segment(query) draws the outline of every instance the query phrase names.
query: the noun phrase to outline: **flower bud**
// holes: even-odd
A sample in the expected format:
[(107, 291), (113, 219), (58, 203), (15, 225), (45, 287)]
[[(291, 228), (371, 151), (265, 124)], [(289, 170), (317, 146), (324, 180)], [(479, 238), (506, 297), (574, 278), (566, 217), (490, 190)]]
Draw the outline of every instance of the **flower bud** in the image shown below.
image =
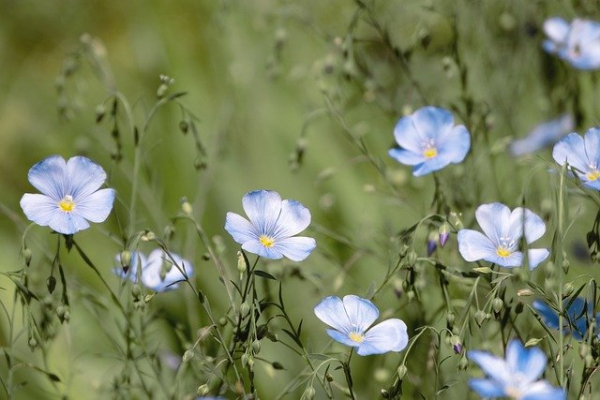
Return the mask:
[(238, 250), (237, 254), (238, 260), (237, 264), (237, 268), (240, 274), (240, 278), (244, 276), (242, 275), (247, 271), (247, 267), (246, 260), (242, 252)]
[(28, 344), (32, 352), (37, 346), (37, 340), (33, 337), (31, 337), (28, 342)]
[(182, 133), (185, 134), (188, 132), (189, 126), (188, 122), (184, 120), (181, 120), (179, 124), (179, 128)]
[(456, 354), (462, 354), (463, 348), (463, 346), (461, 340), (459, 336), (453, 335), (451, 339), (452, 345), (453, 345), (453, 349)]
[(131, 292), (134, 299), (138, 299), (141, 293), (141, 289), (139, 285), (136, 283), (137, 284), (133, 284), (132, 287)]
[(439, 239), (439, 235), (436, 231), (431, 231), (428, 236), (427, 243), (427, 256), (430, 257), (435, 251), (437, 247), (437, 243)]
[(407, 262), (409, 266), (413, 266), (416, 262), (418, 257), (415, 251), (410, 251), (407, 256)]
[(315, 390), (312, 386), (308, 386), (305, 390), (302, 395), (301, 400), (310, 400), (314, 399), (315, 395)]
[(563, 287), (563, 296), (567, 297), (571, 295), (572, 294), (574, 290), (574, 286), (572, 282), (567, 282)]
[(517, 291), (517, 296), (522, 297), (526, 297), (534, 295), (533, 291), (530, 289), (521, 289)]
[(244, 318), (249, 314), (250, 310), (250, 305), (246, 303), (242, 303), (240, 307), (240, 314), (242, 318)]
[(22, 250), (22, 255), (24, 259), (26, 265), (28, 268), (30, 264), (32, 259), (32, 252), (29, 248), (25, 247)]
[(482, 310), (478, 310), (475, 314), (475, 319), (479, 327), (480, 326), (481, 328), (482, 323), (485, 321), (486, 317), (485, 313)]
[(193, 358), (194, 356), (194, 352), (191, 350), (186, 350), (182, 358), (183, 363), (184, 362), (187, 362)]
[(399, 366), (397, 370), (398, 379), (401, 380), (402, 380), (405, 375), (407, 371), (407, 368), (405, 364), (403, 364)]
[(451, 311), (449, 311), (446, 316), (447, 324), (449, 326), (453, 326), (455, 319), (455, 314)]
[(282, 364), (276, 361), (272, 362), (271, 366), (276, 370), (283, 370), (284, 368)]
[(189, 202), (186, 197), (182, 197), (180, 201), (181, 201), (181, 207), (184, 214), (188, 215), (192, 215), (193, 211), (193, 207), (192, 206)]
[(259, 340), (254, 340), (252, 343), (252, 348), (253, 354), (257, 354), (259, 353), (261, 349), (261, 345)]
[(438, 231), (439, 237), (439, 242), (441, 247), (444, 247), (446, 243), (450, 236), (450, 227), (448, 223), (444, 222), (440, 227)]
[(492, 307), (495, 312), (498, 313), (503, 309), (504, 304), (502, 299), (497, 297), (492, 300)]
[(399, 251), (399, 256), (402, 258), (406, 257), (410, 248), (405, 242), (401, 247)]
[(197, 394), (200, 396), (204, 396), (208, 394), (210, 390), (207, 384), (203, 384), (197, 388)]
[(120, 262), (124, 272), (128, 272), (127, 271), (131, 264), (132, 255), (130, 251), (125, 250), (120, 253)]
[(464, 354), (459, 363), (459, 370), (465, 371), (467, 369), (468, 365), (468, 361), (465, 355)]

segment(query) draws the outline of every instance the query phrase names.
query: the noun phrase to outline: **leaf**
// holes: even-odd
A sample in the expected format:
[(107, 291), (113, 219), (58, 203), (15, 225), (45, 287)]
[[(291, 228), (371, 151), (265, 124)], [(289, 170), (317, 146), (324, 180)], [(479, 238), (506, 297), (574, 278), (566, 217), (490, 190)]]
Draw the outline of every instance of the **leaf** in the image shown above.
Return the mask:
[(264, 271), (260, 270), (255, 270), (254, 273), (256, 275), (263, 278), (273, 280), (277, 280), (274, 276)]

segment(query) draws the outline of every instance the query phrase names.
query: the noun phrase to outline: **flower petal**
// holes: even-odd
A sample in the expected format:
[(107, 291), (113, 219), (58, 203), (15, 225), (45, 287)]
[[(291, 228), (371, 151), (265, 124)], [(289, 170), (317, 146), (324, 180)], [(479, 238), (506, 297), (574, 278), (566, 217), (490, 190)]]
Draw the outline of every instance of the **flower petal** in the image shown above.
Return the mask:
[(548, 381), (543, 380), (535, 382), (530, 385), (528, 385), (520, 400), (566, 400), (567, 396), (566, 391), (560, 387), (556, 387), (552, 386)]
[(32, 221), (41, 226), (48, 226), (56, 213), (61, 212), (59, 208), (56, 200), (48, 196), (40, 194), (24, 194), (20, 202), (21, 207), (27, 218)]
[(517, 207), (512, 212), (510, 216), (510, 225), (509, 229), (510, 235), (515, 241), (522, 237), (524, 231), (526, 242), (529, 244), (542, 237), (545, 232), (546, 228), (545, 224), (541, 218), (530, 210), (522, 207)]
[(229, 211), (226, 215), (226, 219), (225, 228), (235, 241), (240, 244), (243, 244), (249, 241), (255, 241), (258, 239), (259, 235), (254, 226), (245, 218), (237, 214)]
[(484, 259), (497, 254), (497, 248), (491, 240), (480, 232), (468, 229), (461, 229), (458, 233), (457, 238), (459, 246), (459, 252), (465, 260), (470, 262)]
[(242, 200), (243, 207), (249, 219), (256, 229), (259, 235), (267, 235), (272, 236), (282, 208), (282, 200), (279, 194), (274, 191), (262, 190), (258, 190), (247, 193)]
[(306, 207), (296, 200), (283, 200), (281, 204), (281, 211), (277, 221), (275, 230), (273, 233), (274, 238), (287, 238), (299, 233), (308, 227), (311, 221), (311, 213)]
[(550, 254), (548, 250), (546, 249), (529, 249), (528, 252), (528, 259), (529, 269), (531, 270), (535, 269), (538, 265), (546, 259), (547, 259)]
[(559, 320), (558, 313), (551, 307), (543, 301), (539, 300), (535, 300), (532, 305), (545, 324), (552, 329), (559, 329)]
[(106, 180), (106, 174), (102, 167), (85, 157), (80, 156), (76, 156), (69, 159), (66, 165), (65, 195), (70, 194), (76, 202), (81, 200), (98, 190)]
[(444, 136), (439, 138), (439, 142), (438, 149), (439, 153), (438, 157), (441, 157), (449, 163), (459, 163), (463, 161), (467, 154), (470, 148), (470, 134), (464, 125), (458, 125), (453, 128)]
[(562, 139), (554, 146), (552, 154), (553, 158), (559, 165), (563, 165), (566, 163), (580, 171), (579, 174), (585, 174), (588, 170), (588, 162), (584, 144), (584, 140), (578, 133), (570, 133)]
[(320, 320), (336, 330), (347, 336), (352, 329), (352, 324), (344, 307), (343, 301), (338, 296), (330, 296), (325, 298), (314, 307), (314, 313)]
[(71, 212), (70, 213), (62, 211), (58, 209), (55, 213), (53, 213), (48, 225), (50, 228), (59, 233), (66, 234), (73, 234), (79, 231), (89, 228), (89, 224), (87, 220), (75, 213)]
[(421, 138), (427, 138), (436, 139), (448, 134), (452, 128), (454, 123), (454, 118), (451, 112), (445, 109), (437, 107), (427, 106), (419, 109), (412, 114), (412, 121)]
[(359, 343), (351, 339), (350, 339), (348, 335), (336, 330), (328, 329), (326, 331), (329, 336), (333, 339), (345, 345), (353, 347), (359, 347), (360, 345)]
[(584, 140), (585, 149), (588, 160), (592, 163), (596, 165), (596, 167), (600, 167), (600, 128), (595, 127), (590, 129), (585, 133)]
[(112, 209), (115, 196), (115, 189), (105, 188), (80, 198), (80, 201), (75, 206), (73, 212), (92, 222), (99, 223), (105, 221)]
[(424, 162), (426, 159), (421, 153), (417, 153), (406, 149), (401, 149), (395, 148), (388, 151), (388, 154), (397, 161), (405, 165), (413, 166)]
[(380, 354), (392, 351), (398, 352), (404, 349), (408, 343), (407, 326), (401, 319), (389, 319), (375, 325), (366, 332), (364, 339), (358, 347), (357, 354), (362, 355)]
[(427, 174), (441, 169), (445, 167), (449, 164), (449, 161), (440, 156), (425, 160), (422, 164), (416, 165), (413, 171), (413, 175), (419, 177), (417, 176), (422, 176)]
[(497, 247), (500, 243), (502, 238), (508, 238), (511, 234), (509, 229), (510, 225), (510, 209), (503, 204), (499, 203), (481, 204), (476, 211), (476, 218), (483, 231), (494, 244)]
[(566, 42), (569, 33), (570, 27), (568, 23), (562, 18), (555, 17), (546, 20), (543, 25), (543, 29), (545, 33), (553, 42), (562, 43)]
[(64, 159), (57, 155), (47, 157), (47, 158), (37, 163), (29, 170), (28, 179), (31, 184), (42, 193), (58, 201), (62, 199), (66, 193), (65, 194), (66, 163)]
[(414, 115), (409, 115), (401, 118), (394, 127), (394, 136), (398, 145), (410, 152), (417, 154), (422, 154), (422, 150), (423, 142), (427, 139), (422, 136), (420, 131), (416, 128), (413, 122)]
[[(171, 252), (169, 257), (162, 249), (155, 249), (148, 257), (147, 264), (143, 267), (141, 280), (143, 284), (147, 287), (157, 292), (161, 292), (174, 289), (179, 286), (179, 282), (193, 276), (193, 268), (190, 262), (181, 258), (178, 254)], [(166, 272), (164, 279), (160, 278), (164, 268)]]
[(360, 333), (364, 333), (373, 323), (379, 317), (379, 311), (375, 305), (369, 300), (361, 298), (355, 295), (346, 295), (343, 299), (344, 308), (353, 327), (355, 327), (354, 331)]
[(502, 388), (512, 381), (512, 372), (504, 359), (496, 356), (488, 352), (476, 350), (467, 351), (467, 358), (477, 364), (487, 376), (502, 384)]
[(289, 259), (296, 262), (302, 261), (309, 256), (316, 246), (316, 242), (315, 239), (308, 237), (291, 237), (284, 239), (276, 240), (273, 250), (279, 252)]
[(488, 256), (484, 260), (498, 265), (507, 268), (519, 267), (523, 265), (523, 253), (519, 251), (515, 251), (506, 257), (502, 257), (496, 254)]
[(537, 125), (523, 138), (519, 139), (512, 142), (509, 147), (509, 151), (512, 156), (519, 156), (535, 152), (558, 141), (565, 135), (574, 129), (574, 118), (569, 114), (564, 114), (557, 118)]
[(283, 257), (283, 253), (279, 250), (279, 246), (266, 247), (257, 239), (253, 239), (248, 241), (247, 241), (242, 244), (242, 249), (265, 258), (272, 259), (279, 259)]
[(513, 339), (508, 345), (506, 352), (506, 361), (511, 371), (515, 372), (520, 374), (520, 379), (527, 380), (528, 385), (539, 379), (545, 370), (547, 363), (547, 358), (544, 352), (538, 347), (525, 348), (519, 340)]
[(504, 397), (506, 394), (503, 387), (500, 383), (493, 380), (489, 379), (474, 378), (469, 380), (469, 387), (473, 390), (477, 392), (481, 397), (485, 398), (489, 398)]

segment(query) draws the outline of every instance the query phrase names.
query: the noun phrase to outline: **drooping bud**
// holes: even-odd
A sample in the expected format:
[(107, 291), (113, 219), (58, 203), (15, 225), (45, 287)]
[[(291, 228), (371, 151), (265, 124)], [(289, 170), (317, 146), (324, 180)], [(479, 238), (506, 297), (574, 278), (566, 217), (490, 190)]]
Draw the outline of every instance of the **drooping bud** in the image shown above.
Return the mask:
[(184, 354), (182, 358), (182, 359), (183, 362), (187, 362), (193, 358), (194, 356), (194, 352), (191, 350), (187, 350)]
[(24, 259), (26, 265), (28, 268), (30, 264), (32, 259), (32, 252), (29, 248), (25, 247), (24, 247), (22, 251), (22, 255)]
[(428, 236), (427, 243), (427, 256), (430, 257), (435, 251), (437, 247), (437, 243), (439, 239), (439, 236), (437, 232), (433, 231), (431, 231)]
[(303, 393), (301, 399), (304, 400), (310, 400), (314, 399), (315, 395), (315, 390), (312, 386), (308, 386)]
[(498, 297), (497, 297), (492, 300), (492, 307), (495, 312), (498, 313), (503, 309), (504, 304), (502, 299)]
[(210, 390), (207, 384), (203, 384), (197, 388), (197, 394), (200, 396), (204, 396), (208, 394)]
[(444, 247), (446, 243), (450, 236), (450, 227), (448, 223), (444, 222), (440, 227), (438, 231), (439, 235), (439, 242), (441, 247)]
[(237, 253), (238, 260), (237, 265), (238, 272), (240, 273), (240, 279), (242, 278), (244, 274), (247, 270), (247, 265), (246, 260), (243, 253), (239, 250)]
[(451, 339), (451, 344), (452, 342), (454, 352), (459, 355), (462, 354), (463, 348), (463, 346), (461, 340), (459, 336), (453, 335)]
[(119, 258), (120, 258), (120, 262), (124, 272), (126, 273), (128, 270), (131, 264), (132, 255), (130, 251), (125, 250), (123, 251), (122, 251)]
[(398, 379), (401, 380), (402, 380), (405, 375), (407, 371), (407, 367), (403, 364), (399, 366), (397, 370)]
[(181, 198), (181, 207), (183, 212), (187, 215), (192, 215), (193, 211), (193, 207), (192, 206), (189, 202), (186, 197), (182, 197), (184, 198)]

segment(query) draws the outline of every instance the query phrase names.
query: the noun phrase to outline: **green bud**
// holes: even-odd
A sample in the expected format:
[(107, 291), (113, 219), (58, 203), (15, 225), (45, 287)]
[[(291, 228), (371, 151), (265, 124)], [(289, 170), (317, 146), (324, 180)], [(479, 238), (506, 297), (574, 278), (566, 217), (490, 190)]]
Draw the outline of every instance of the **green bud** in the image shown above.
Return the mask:
[(193, 358), (194, 356), (194, 352), (191, 350), (186, 350), (182, 358), (183, 363), (184, 362), (187, 362)]
[(33, 337), (31, 337), (28, 342), (28, 344), (32, 352), (37, 346), (37, 340)]
[(475, 320), (480, 327), (485, 320), (486, 318), (486, 314), (481, 310), (478, 310), (475, 314)]
[(282, 364), (276, 361), (271, 364), (274, 369), (277, 370), (283, 370), (284, 368)]
[(451, 326), (454, 324), (455, 320), (455, 315), (452, 311), (448, 311), (447, 315), (446, 316), (447, 323), (450, 327)]
[(95, 110), (95, 117), (96, 123), (100, 123), (104, 117), (106, 112), (105, 106), (102, 104), (101, 104), (97, 106)]
[(465, 371), (467, 369), (468, 365), (468, 361), (465, 355), (464, 354), (459, 363), (459, 370)]
[(567, 282), (563, 287), (563, 296), (569, 296), (573, 293), (574, 289), (574, 286), (572, 282)]
[(504, 304), (502, 299), (497, 297), (492, 300), (492, 307), (495, 312), (498, 313), (503, 309)]
[(255, 355), (259, 353), (261, 349), (261, 345), (259, 340), (255, 340), (252, 342), (252, 346), (253, 354), (255, 354)]
[(399, 256), (402, 258), (406, 257), (410, 248), (407, 244), (402, 244), (402, 245), (399, 252)]
[(197, 394), (200, 396), (204, 396), (208, 394), (210, 390), (208, 385), (207, 384), (203, 384), (197, 388)]
[(188, 215), (192, 215), (193, 211), (193, 209), (192, 205), (188, 202), (187, 198), (183, 197), (181, 200), (181, 207), (184, 214)]
[(242, 318), (244, 318), (249, 314), (250, 310), (250, 305), (249, 305), (246, 303), (242, 303), (240, 307), (240, 314)]
[(418, 257), (415, 251), (410, 251), (407, 256), (407, 261), (408, 265), (413, 266), (416, 262)]
[(405, 375), (407, 371), (407, 367), (403, 364), (399, 366), (397, 370), (398, 379), (401, 380), (402, 380)]
[(141, 289), (139, 285), (136, 283), (137, 284), (133, 284), (132, 287), (131, 292), (134, 299), (138, 299), (141, 293)]
[(181, 120), (179, 124), (179, 129), (180, 129), (182, 133), (186, 134), (187, 133), (189, 128), (189, 124), (185, 120)]
[(30, 264), (32, 259), (32, 251), (28, 248), (26, 247), (22, 249), (22, 255), (24, 259), (26, 265), (28, 268)]
[(315, 395), (315, 390), (312, 386), (308, 386), (305, 390), (302, 395), (301, 400), (310, 400), (314, 399)]
[(242, 252), (238, 250), (237, 254), (238, 260), (237, 264), (237, 268), (240, 274), (240, 276), (241, 278), (246, 271), (247, 271), (247, 267), (245, 258)]
[(132, 255), (130, 251), (125, 250), (120, 253), (120, 262), (123, 269), (125, 270), (129, 268), (131, 264)]

